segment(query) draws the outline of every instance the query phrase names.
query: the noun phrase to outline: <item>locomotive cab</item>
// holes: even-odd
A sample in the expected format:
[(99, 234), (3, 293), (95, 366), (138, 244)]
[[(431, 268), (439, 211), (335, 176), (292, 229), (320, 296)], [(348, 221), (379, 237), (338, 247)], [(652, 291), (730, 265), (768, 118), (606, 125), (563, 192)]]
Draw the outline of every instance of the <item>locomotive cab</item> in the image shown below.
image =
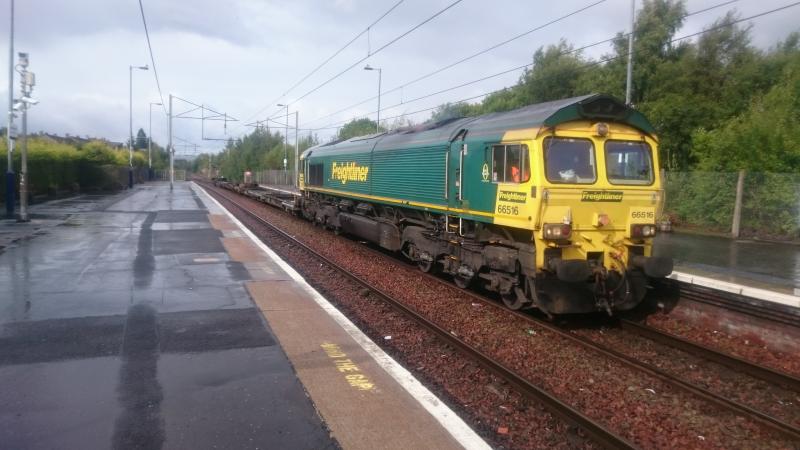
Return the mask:
[[(540, 276), (542, 293), (546, 298), (548, 310), (555, 313), (568, 309), (572, 311), (581, 306), (574, 302), (579, 290), (587, 291), (595, 304), (585, 304), (586, 309), (626, 310), (636, 306), (646, 293), (646, 277), (664, 277), (672, 271), (672, 260), (652, 256), (652, 242), (656, 229), (655, 223), (660, 211), (662, 196), (661, 183), (656, 152), (657, 143), (651, 136), (629, 125), (611, 122), (575, 121), (542, 130), (536, 140), (538, 146), (537, 161), (540, 165), (541, 195), (538, 200), (539, 212), (535, 226), (536, 264), (546, 276)], [(567, 285), (552, 282), (553, 276)]]

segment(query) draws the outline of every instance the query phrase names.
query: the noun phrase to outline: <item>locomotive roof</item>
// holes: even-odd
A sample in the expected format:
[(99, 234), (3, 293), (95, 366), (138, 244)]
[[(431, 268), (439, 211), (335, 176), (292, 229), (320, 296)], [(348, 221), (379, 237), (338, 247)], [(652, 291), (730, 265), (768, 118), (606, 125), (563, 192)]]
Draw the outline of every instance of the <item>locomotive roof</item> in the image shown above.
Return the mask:
[(327, 153), (349, 152), (362, 150), (376, 150), (439, 145), (454, 139), (466, 131), (469, 137), (484, 136), (500, 136), (508, 130), (542, 127), (553, 127), (566, 122), (577, 120), (601, 120), (624, 123), (651, 135), (655, 133), (654, 128), (642, 114), (612, 96), (601, 94), (586, 95), (536, 104), (505, 112), (497, 112), (474, 117), (457, 118), (386, 132), (351, 138), (343, 141), (336, 141), (309, 148), (302, 157), (308, 156), (309, 152), (323, 150)]

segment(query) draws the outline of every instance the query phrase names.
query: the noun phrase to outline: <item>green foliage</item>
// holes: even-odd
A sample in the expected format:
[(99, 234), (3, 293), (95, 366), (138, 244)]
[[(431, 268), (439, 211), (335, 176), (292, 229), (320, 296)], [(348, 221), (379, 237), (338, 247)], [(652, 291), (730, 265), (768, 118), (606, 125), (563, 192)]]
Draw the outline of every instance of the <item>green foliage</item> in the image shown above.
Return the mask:
[(780, 82), (771, 88), (766, 95), (754, 99), (746, 111), (723, 122), (721, 126), (712, 130), (698, 129), (693, 136), (695, 153), (700, 167), (709, 170), (729, 170), (748, 169), (752, 171), (794, 172), (800, 169), (800, 54), (795, 54), (794, 60), (786, 66)]
[[(127, 149), (122, 150), (114, 148), (104, 141), (95, 140), (79, 146), (57, 142), (49, 138), (32, 136), (27, 139), (27, 160), (30, 185), (30, 190), (34, 195), (51, 193), (57, 191), (80, 189), (112, 189), (120, 187), (113, 173), (119, 168), (128, 167), (129, 162)], [(146, 153), (135, 152), (133, 156), (134, 167), (143, 168), (147, 165)], [(14, 153), (14, 164), (15, 172), (19, 172), (21, 165), (21, 154), (18, 146)], [(4, 138), (0, 144), (0, 153), (5, 154), (8, 148)], [(6, 158), (0, 158), (0, 171), (6, 172)], [(5, 196), (5, 183), (3, 183), (0, 192)], [(21, 141), (16, 141), (19, 147)]]
[[(659, 133), (662, 166), (670, 170), (687, 170), (697, 168), (712, 170), (736, 170), (729, 164), (707, 164), (707, 160), (720, 161), (724, 155), (750, 146), (734, 144), (739, 135), (717, 141), (721, 136), (715, 131), (727, 129), (728, 134), (750, 128), (759, 129), (759, 121), (765, 125), (786, 122), (777, 116), (782, 113), (795, 119), (799, 115), (786, 104), (792, 96), (786, 80), (785, 70), (800, 56), (800, 33), (795, 32), (767, 52), (752, 47), (749, 26), (733, 23), (740, 18), (736, 13), (727, 13), (711, 24), (695, 42), (677, 39), (676, 32), (683, 26), (686, 7), (683, 0), (645, 0), (637, 14), (634, 29), (634, 51), (632, 103), (650, 119)], [(612, 52), (597, 60), (587, 59), (568, 42), (562, 39), (558, 44), (540, 48), (534, 52), (532, 68), (525, 71), (516, 85), (487, 96), (483, 101), (474, 104), (460, 103), (442, 105), (433, 112), (431, 120), (509, 110), (534, 103), (592, 93), (607, 93), (624, 99), (629, 38), (621, 32), (612, 41)], [(794, 125), (788, 125), (781, 137), (757, 136), (747, 144), (752, 145), (765, 139), (770, 141), (768, 160), (781, 160), (761, 167), (761, 156), (749, 160), (761, 170), (800, 170), (800, 162), (793, 155), (775, 149), (796, 142), (791, 136)], [(775, 104), (764, 96), (778, 85), (782, 86), (783, 101)], [(753, 107), (754, 102), (775, 112), (759, 119)], [(749, 158), (744, 155), (736, 161)]]
[(134, 149), (147, 149), (148, 145), (148, 137), (142, 128), (140, 128), (137, 133), (134, 143)]
[(729, 232), (734, 207), (737, 178), (737, 173), (697, 172), (669, 172), (664, 184), (666, 201), (664, 211), (679, 225), (699, 227), (714, 231)]
[[(284, 146), (284, 136), (279, 132), (272, 132), (268, 129), (258, 128), (241, 139), (234, 140), (230, 139), (221, 153), (215, 155), (201, 154), (193, 163), (191, 168), (194, 172), (201, 173), (208, 168), (209, 160), (212, 168), (219, 170), (220, 174), (231, 180), (242, 180), (244, 171), (256, 171), (272, 169), (283, 169), (283, 161), (286, 156), (288, 171), (294, 170), (295, 156), (295, 149), (291, 142)], [(298, 140), (298, 145), (301, 153), (310, 147), (318, 144), (318, 139), (314, 136), (309, 135)]]
[[(339, 130), (336, 137), (337, 140), (345, 140), (354, 137), (372, 134), (376, 133), (378, 128), (376, 122), (366, 118), (354, 119), (347, 123), (341, 128)], [(380, 127), (380, 131), (385, 131), (384, 127)]]

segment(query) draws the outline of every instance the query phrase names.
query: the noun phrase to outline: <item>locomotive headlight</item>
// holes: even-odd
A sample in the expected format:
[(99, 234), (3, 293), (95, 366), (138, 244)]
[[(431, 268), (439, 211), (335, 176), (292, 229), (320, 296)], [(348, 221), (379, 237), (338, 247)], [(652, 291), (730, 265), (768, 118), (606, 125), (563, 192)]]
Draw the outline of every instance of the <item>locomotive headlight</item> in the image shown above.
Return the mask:
[(609, 131), (609, 127), (607, 123), (601, 122), (596, 125), (596, 134), (601, 137), (605, 137), (608, 135)]
[(555, 224), (543, 224), (543, 231), (544, 239), (557, 240), (561, 240), (568, 239), (571, 234), (572, 228), (570, 224), (559, 223)]
[(631, 226), (631, 237), (636, 238), (644, 238), (651, 237), (655, 236), (656, 230), (655, 225), (651, 224), (635, 224)]

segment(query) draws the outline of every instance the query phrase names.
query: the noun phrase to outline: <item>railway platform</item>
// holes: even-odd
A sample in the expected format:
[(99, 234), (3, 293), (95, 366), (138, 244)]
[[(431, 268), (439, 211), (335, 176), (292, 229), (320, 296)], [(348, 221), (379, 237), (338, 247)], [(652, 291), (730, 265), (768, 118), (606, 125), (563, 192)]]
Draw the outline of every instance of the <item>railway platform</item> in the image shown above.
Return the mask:
[(148, 184), (112, 197), (90, 196), (34, 208), (30, 225), (1, 224), (0, 238), (0, 371), (0, 441), (5, 448), (348, 448), (488, 448), (453, 412), (368, 339), (300, 277), (196, 185), (182, 181), (171, 192), (168, 183)]
[(795, 244), (733, 239), (722, 237), (680, 233), (663, 233), (656, 236), (653, 252), (674, 258), (675, 270), (671, 277), (680, 281), (795, 307), (800, 309), (800, 245)]

